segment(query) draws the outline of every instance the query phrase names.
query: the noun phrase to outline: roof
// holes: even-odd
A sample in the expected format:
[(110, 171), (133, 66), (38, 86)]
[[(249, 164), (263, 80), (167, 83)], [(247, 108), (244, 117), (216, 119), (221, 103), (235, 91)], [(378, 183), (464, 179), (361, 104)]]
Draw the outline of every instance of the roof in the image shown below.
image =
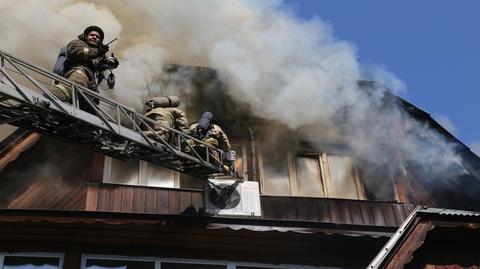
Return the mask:
[[(364, 267), (386, 240), (385, 236), (377, 237), (362, 235), (346, 235), (341, 231), (352, 226), (320, 223), (247, 219), (170, 215), (100, 212), (53, 210), (12, 210), (0, 209), (0, 241), (12, 247), (9, 251), (25, 251), (25, 247), (31, 251), (39, 251), (29, 246), (39, 246), (44, 252), (48, 246), (62, 252), (65, 246), (78, 245), (85, 251), (99, 254), (141, 256), (154, 256), (163, 255), (175, 257), (248, 261), (255, 262), (282, 263), (350, 268)], [(351, 258), (344, 260), (344, 255)]]
[(39, 140), (40, 136), (39, 134), (26, 130), (22, 128), (19, 128), (10, 135), (0, 142), (0, 172), (9, 163), (17, 159), (19, 155), (23, 152), (27, 150), (32, 146)]
[[(369, 269), (384, 268), (403, 268), (408, 264), (414, 264), (423, 268), (423, 266), (440, 264), (445, 265), (451, 264), (480, 265), (480, 260), (474, 261), (470, 260), (469, 253), (476, 253), (474, 257), (478, 256), (480, 249), (477, 242), (480, 238), (480, 212), (435, 208), (429, 208), (418, 206), (392, 236), (368, 267)], [(431, 255), (433, 251), (437, 255)], [(438, 248), (442, 248), (441, 252)]]
[(105, 212), (73, 210), (52, 210), (30, 209), (0, 209), (0, 223), (34, 223), (67, 224), (98, 225), (111, 225), (115, 226), (120, 225), (139, 226), (143, 226), (186, 227), (210, 230), (222, 230), (260, 232), (275, 232), (286, 233), (284, 232), (307, 234), (323, 234), (327, 235), (338, 234), (356, 237), (360, 236), (383, 237), (388, 237), (394, 233), (393, 227), (387, 226), (382, 227), (366, 225), (342, 224), (322, 222), (282, 220), (274, 220), (243, 217), (245, 218), (238, 218), (211, 216), (194, 216), (184, 215), (162, 214), (129, 213), (125, 212)]

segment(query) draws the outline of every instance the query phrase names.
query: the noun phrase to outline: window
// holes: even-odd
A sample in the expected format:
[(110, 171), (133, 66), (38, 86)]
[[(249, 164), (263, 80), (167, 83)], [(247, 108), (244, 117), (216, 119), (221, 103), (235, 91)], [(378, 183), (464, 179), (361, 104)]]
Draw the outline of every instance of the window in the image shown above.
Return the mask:
[(137, 185), (161, 187), (169, 187), (173, 188), (179, 186), (178, 181), (179, 174), (171, 170), (148, 162), (136, 160), (123, 161), (108, 157), (105, 157), (103, 182), (107, 183), (111, 183), (131, 185)]
[(81, 268), (90, 269), (155, 269), (155, 262), (153, 261), (131, 260), (123, 259), (87, 259), (84, 267)]
[(0, 254), (0, 268), (5, 269), (61, 269), (63, 266), (63, 254), (38, 253), (11, 253), (7, 254)]
[[(104, 160), (104, 166), (103, 183), (109, 183), (131, 185), (135, 185), (159, 187), (178, 188), (203, 189), (204, 181), (200, 179), (165, 168), (145, 161), (133, 160), (124, 161), (109, 157), (106, 156)], [(246, 170), (246, 146), (239, 142), (232, 142), (232, 149), (236, 151), (236, 155), (235, 168), (240, 175), (244, 174)]]
[(162, 269), (227, 269), (226, 265), (221, 265), (203, 264), (188, 264), (176, 262), (162, 262)]
[(261, 158), (259, 158), (259, 164), (260, 174), (261, 178), (266, 180), (262, 180), (263, 185), (262, 187), (264, 194), (287, 195), (291, 195), (289, 178), (288, 159), (285, 152), (280, 152), (270, 149), (263, 149), (262, 151)]
[(352, 165), (351, 159), (345, 156), (341, 156), (329, 155), (327, 160), (330, 173), (330, 185), (329, 192), (332, 197), (340, 198), (353, 199), (361, 199), (364, 195), (359, 181), (355, 175), (355, 171)]
[(90, 254), (82, 256), (82, 260), (81, 269), (160, 269), (237, 269), (296, 269), (318, 268), (320, 267), (293, 265), (278, 265), (268, 264), (252, 263), (211, 260), (185, 259), (173, 258), (140, 257), (115, 256), (97, 255)]
[(323, 197), (353, 199), (365, 199), (363, 187), (359, 179), (358, 171), (353, 166), (350, 158), (346, 156), (342, 156), (324, 153), (320, 154), (315, 153), (301, 154), (295, 155), (285, 150), (268, 150), (262, 149), (259, 160), (260, 164), (262, 190), (262, 194), (279, 195), (304, 196), (311, 197)]

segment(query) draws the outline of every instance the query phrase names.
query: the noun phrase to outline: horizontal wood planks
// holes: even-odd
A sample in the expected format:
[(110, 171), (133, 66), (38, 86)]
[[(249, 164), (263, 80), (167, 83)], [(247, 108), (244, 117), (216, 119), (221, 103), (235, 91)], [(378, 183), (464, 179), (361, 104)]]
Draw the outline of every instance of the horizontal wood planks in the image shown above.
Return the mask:
[(262, 196), (261, 199), (262, 212), (263, 218), (268, 219), (296, 220), (307, 221), (315, 221), (348, 224), (382, 226), (399, 226), (413, 209), (413, 205), (409, 205), (387, 202), (372, 202), (360, 200), (329, 199), (324, 198), (291, 197), (269, 196)]
[[(140, 213), (163, 214), (190, 214), (194, 207), (196, 211), (204, 207), (203, 195), (203, 191), (158, 188), (139, 186), (111, 185), (105, 184), (90, 184), (88, 188), (87, 197), (87, 210), (113, 212), (127, 212)], [(188, 207), (189, 211), (185, 211)]]
[(7, 164), (4, 169), (0, 171), (0, 208), (25, 209), (60, 209), (79, 210), (85, 208), (86, 194), (86, 181), (91, 170), (91, 162), (93, 153), (78, 147), (52, 139), (42, 137), (27, 150), (19, 153), (15, 160)]

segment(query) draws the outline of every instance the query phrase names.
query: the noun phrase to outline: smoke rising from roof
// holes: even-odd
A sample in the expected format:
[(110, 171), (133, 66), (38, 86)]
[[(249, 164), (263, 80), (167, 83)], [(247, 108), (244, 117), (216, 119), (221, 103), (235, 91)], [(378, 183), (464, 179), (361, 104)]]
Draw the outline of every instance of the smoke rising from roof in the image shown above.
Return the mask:
[(103, 93), (142, 112), (145, 98), (152, 95), (187, 94), (191, 89), (184, 87), (175, 88), (167, 87), (160, 82), (165, 62), (212, 67), (217, 69), (222, 80), (229, 85), (228, 93), (236, 102), (248, 104), (254, 115), (261, 118), (281, 122), (290, 128), (299, 130), (312, 141), (327, 137), (334, 137), (348, 144), (357, 160), (371, 168), (365, 175), (383, 170), (387, 176), (398, 175), (399, 167), (414, 164), (423, 169), (425, 177), (434, 178), (440, 175), (464, 173), (460, 160), (449, 143), (422, 123), (412, 119), (395, 104), (384, 105), (384, 87), (375, 87), (369, 91), (358, 88), (357, 80), (372, 79), (396, 92), (400, 91), (406, 86), (380, 66), (361, 67), (357, 61), (356, 48), (351, 43), (335, 38), (331, 26), (317, 18), (307, 20), (299, 19), (280, 1), (203, 0), (117, 1), (83, 1), (63, 0), (43, 2), (28, 0), (25, 1), (0, 1), (0, 48), (50, 69), (60, 47), (76, 37), (87, 25), (97, 24), (105, 30), (106, 42), (118, 36), (119, 41), (111, 46), (120, 59), (115, 90)]

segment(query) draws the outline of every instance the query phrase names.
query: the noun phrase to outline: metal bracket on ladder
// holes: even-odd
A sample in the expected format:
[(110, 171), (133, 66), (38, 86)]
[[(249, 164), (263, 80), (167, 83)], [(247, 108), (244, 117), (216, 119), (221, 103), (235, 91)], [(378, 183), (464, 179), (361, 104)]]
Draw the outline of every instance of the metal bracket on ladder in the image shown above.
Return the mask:
[[(102, 96), (55, 74), (51, 73), (0, 50), (0, 124), (6, 123), (34, 131), (86, 148), (91, 149), (112, 157), (125, 160), (130, 159), (141, 159), (196, 177), (205, 179), (215, 175), (235, 175), (234, 171), (230, 171), (212, 155), (222, 156), (222, 151), (190, 136), (178, 130), (167, 127), (174, 139), (175, 143), (169, 143), (157, 135), (155, 139), (146, 136), (139, 127), (144, 126), (153, 132), (150, 126), (154, 121), (115, 101)], [(72, 89), (72, 95), (75, 101), (71, 103), (62, 102), (50, 92), (47, 85), (54, 81), (61, 83)], [(94, 115), (82, 110), (78, 106), (79, 102), (75, 98), (85, 100)], [(204, 150), (200, 151), (190, 145), (189, 140), (195, 141)]]

